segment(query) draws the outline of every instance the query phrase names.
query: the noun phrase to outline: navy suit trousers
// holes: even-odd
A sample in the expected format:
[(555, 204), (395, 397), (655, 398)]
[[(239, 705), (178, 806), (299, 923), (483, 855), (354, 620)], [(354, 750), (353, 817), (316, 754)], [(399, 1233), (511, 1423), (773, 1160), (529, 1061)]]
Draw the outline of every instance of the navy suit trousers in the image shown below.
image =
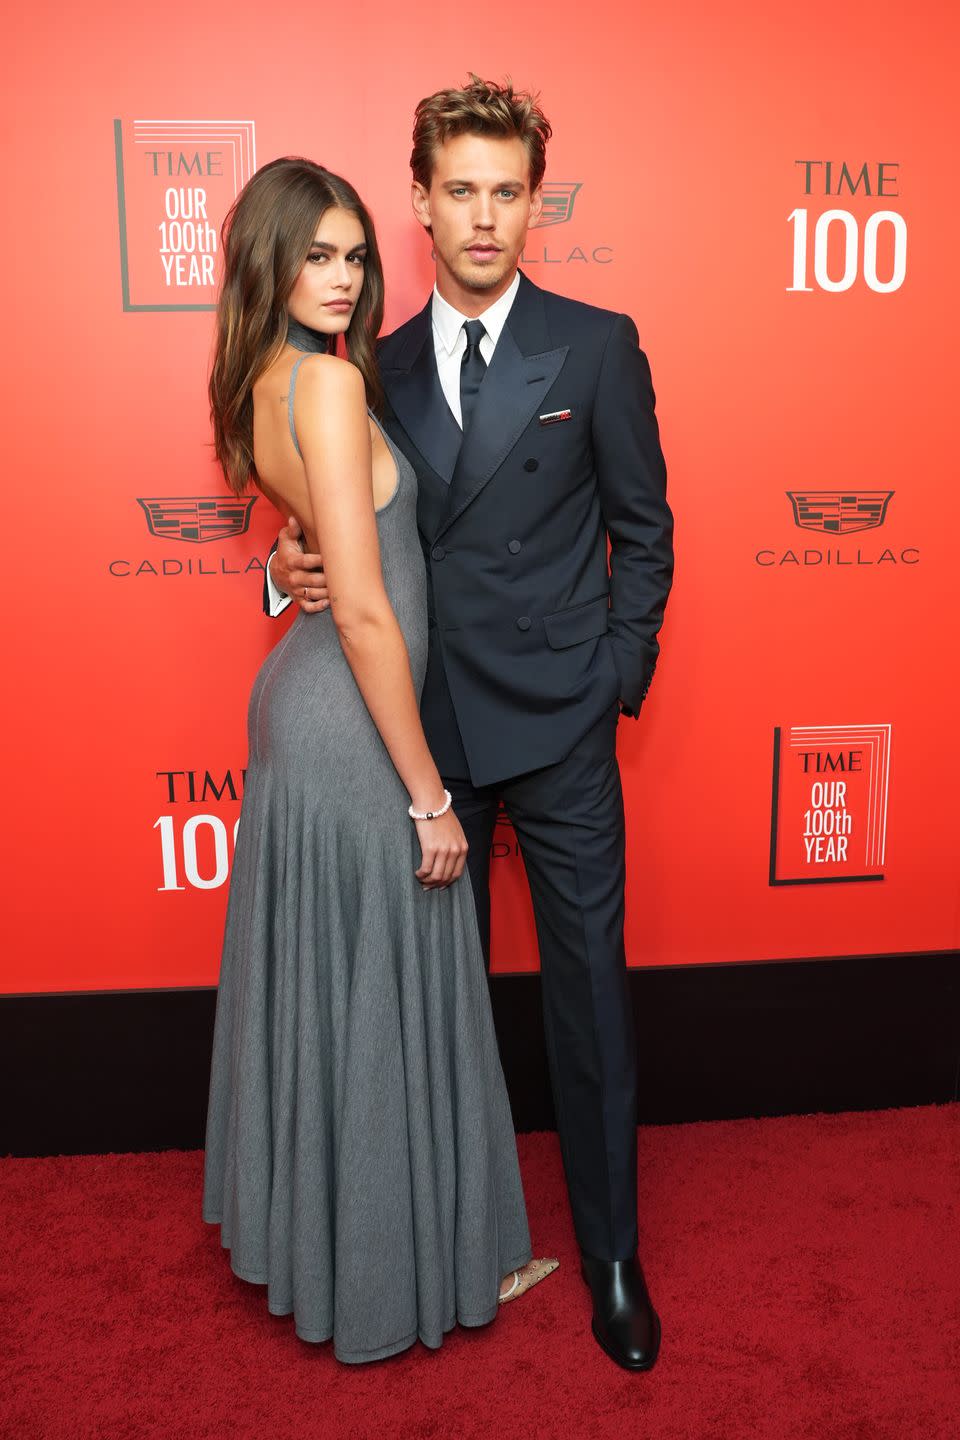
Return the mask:
[(531, 890), (540, 954), (546, 1043), (557, 1122), (577, 1238), (582, 1250), (601, 1259), (624, 1259), (634, 1254), (637, 1244), (636, 1158), (637, 1080), (634, 1030), (626, 978), (624, 939), (625, 832), (622, 793), (615, 743), (619, 707), (612, 707), (562, 761), (487, 787), (474, 787), (469, 780), (443, 777), (470, 845), (469, 866), (485, 953), (490, 961), (490, 848), (500, 800), (515, 830)]

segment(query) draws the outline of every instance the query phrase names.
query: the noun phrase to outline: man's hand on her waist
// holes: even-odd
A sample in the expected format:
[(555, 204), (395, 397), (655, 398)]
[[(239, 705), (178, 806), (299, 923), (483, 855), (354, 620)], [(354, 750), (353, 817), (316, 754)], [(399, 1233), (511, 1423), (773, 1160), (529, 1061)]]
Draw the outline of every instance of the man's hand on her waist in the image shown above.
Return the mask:
[(303, 551), (303, 531), (294, 517), (290, 517), (287, 524), (278, 534), (277, 549), (269, 561), (270, 573), (274, 584), (280, 591), (293, 599), (306, 614), (324, 610), (330, 605), (321, 556)]

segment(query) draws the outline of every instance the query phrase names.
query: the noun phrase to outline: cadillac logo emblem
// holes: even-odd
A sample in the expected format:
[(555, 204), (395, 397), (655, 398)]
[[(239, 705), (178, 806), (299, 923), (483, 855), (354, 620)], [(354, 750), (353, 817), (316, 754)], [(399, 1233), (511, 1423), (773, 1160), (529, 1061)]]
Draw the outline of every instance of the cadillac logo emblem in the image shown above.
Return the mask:
[(572, 218), (575, 200), (583, 182), (545, 182), (542, 190), (543, 200), (542, 213), (534, 228), (541, 228), (566, 222)]
[(251, 510), (258, 497), (240, 498), (215, 498), (204, 497), (178, 497), (138, 498), (137, 502), (145, 513), (149, 533), (157, 538), (194, 543), (204, 543), (234, 538), (245, 533), (248, 529)]
[(792, 504), (795, 522), (798, 527), (833, 534), (844, 534), (880, 527), (884, 522), (889, 501), (895, 491), (813, 491), (809, 492), (786, 492)]

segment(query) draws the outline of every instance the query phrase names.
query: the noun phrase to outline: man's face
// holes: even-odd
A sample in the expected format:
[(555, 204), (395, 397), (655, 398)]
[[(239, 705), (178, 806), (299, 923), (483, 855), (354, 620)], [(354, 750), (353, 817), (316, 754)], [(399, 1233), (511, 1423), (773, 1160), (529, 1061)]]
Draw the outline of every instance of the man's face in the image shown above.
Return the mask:
[(505, 139), (467, 134), (450, 139), (437, 150), (429, 190), (414, 182), (412, 196), (414, 211), (421, 224), (431, 229), (437, 267), (438, 288), (453, 305), (460, 301), (489, 304), (508, 288), (518, 264), (529, 225), (539, 218), (542, 201), (540, 190), (531, 195), (528, 156), (520, 138)]

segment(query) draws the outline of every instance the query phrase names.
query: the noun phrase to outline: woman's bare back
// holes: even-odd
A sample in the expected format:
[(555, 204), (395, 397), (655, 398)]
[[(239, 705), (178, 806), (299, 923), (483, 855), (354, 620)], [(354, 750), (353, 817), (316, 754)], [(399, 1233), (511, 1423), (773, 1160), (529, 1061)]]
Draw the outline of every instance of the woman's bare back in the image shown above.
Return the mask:
[[(253, 386), (254, 421), (253, 426), (254, 452), (260, 489), (284, 517), (295, 516), (303, 531), (307, 550), (319, 552), (319, 545), (314, 529), (305, 468), (292, 436), (289, 415), (289, 397), (292, 371), (302, 354), (288, 346)], [(371, 484), (374, 509), (379, 510), (390, 501), (397, 487), (397, 466), (378, 427), (371, 419), (372, 472)], [(304, 360), (305, 364), (344, 364), (348, 362), (317, 354)]]

